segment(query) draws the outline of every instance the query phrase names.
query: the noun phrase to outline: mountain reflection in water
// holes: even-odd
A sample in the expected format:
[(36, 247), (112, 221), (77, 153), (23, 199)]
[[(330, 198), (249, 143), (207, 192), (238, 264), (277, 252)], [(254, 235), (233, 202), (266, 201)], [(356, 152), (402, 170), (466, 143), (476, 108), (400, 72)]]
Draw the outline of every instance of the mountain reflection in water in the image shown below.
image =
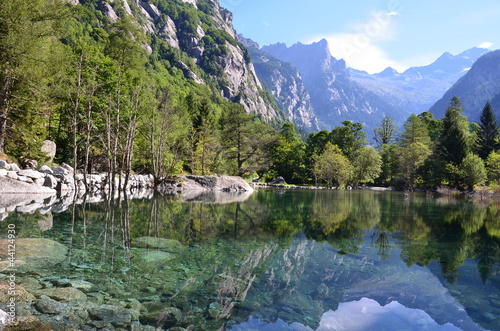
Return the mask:
[[(69, 280), (85, 281), (92, 288), (91, 297), (102, 297), (104, 305), (115, 305), (132, 300), (144, 307), (140, 316), (141, 325), (158, 325), (166, 330), (173, 327), (204, 330), (500, 330), (500, 207), (496, 202), (476, 203), (438, 198), (422, 194), (411, 194), (407, 197), (397, 192), (308, 190), (279, 192), (259, 189), (251, 195), (219, 195), (165, 196), (144, 194), (135, 199), (124, 197), (99, 201), (99, 197), (51, 198), (39, 201), (27, 199), (29, 204), (1, 209), (0, 235), (4, 238), (9, 224), (14, 224), (18, 235), (19, 284), (30, 289), (48, 286), (67, 286)], [(47, 250), (45, 258), (52, 267), (36, 258), (42, 253), (21, 245), (30, 242), (59, 249), (57, 254)], [(44, 314), (47, 322), (63, 323), (64, 317)], [(175, 312), (175, 319), (156, 319), (166, 311)], [(81, 325), (63, 325), (67, 330)], [(33, 256), (22, 256), (22, 248)]]

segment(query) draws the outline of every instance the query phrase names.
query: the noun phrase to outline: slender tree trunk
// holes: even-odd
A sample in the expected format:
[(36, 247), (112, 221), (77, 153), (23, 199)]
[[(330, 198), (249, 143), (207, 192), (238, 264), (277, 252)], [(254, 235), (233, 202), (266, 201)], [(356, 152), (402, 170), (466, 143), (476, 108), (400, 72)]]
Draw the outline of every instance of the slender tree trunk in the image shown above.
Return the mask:
[(5, 142), (7, 131), (7, 127), (9, 108), (9, 85), (8, 68), (4, 69), (3, 78), (1, 82), (0, 91), (0, 153), (5, 153)]

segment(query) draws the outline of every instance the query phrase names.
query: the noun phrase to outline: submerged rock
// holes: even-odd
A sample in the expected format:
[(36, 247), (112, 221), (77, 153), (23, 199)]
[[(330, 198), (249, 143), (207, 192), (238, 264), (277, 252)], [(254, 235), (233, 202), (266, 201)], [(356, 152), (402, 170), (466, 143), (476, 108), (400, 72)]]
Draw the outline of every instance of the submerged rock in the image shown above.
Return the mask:
[(89, 310), (89, 315), (92, 319), (97, 320), (108, 322), (116, 326), (126, 326), (131, 324), (133, 319), (133, 313), (128, 309), (111, 305), (102, 305), (97, 307), (96, 307)]
[(134, 238), (131, 243), (132, 247), (141, 248), (148, 248), (161, 249), (166, 250), (171, 252), (173, 251), (175, 252), (184, 246), (177, 240), (164, 238), (148, 237), (140, 237), (138, 238)]
[(35, 297), (24, 289), (24, 288), (20, 286), (15, 284), (15, 280), (11, 283), (2, 281), (0, 284), (0, 303), (5, 304), (10, 302), (11, 298), (11, 292), (15, 292), (14, 298), (17, 303), (22, 302), (30, 303), (34, 301)]
[(47, 296), (58, 301), (65, 302), (82, 302), (87, 300), (87, 296), (81, 291), (75, 288), (69, 287), (63, 288), (53, 288), (40, 290), (36, 293)]
[(64, 304), (48, 297), (49, 296), (43, 295), (42, 295), (39, 300), (35, 303), (35, 308), (42, 313), (47, 314), (60, 314), (67, 311), (68, 307)]
[[(35, 270), (56, 264), (65, 260), (68, 248), (64, 245), (52, 240), (43, 238), (18, 238), (15, 243), (16, 253), (16, 260), (27, 262), (19, 268), (25, 270)], [(8, 239), (0, 239), (0, 258), (4, 259), (8, 258), (7, 254), (8, 250), (7, 249), (9, 244)]]
[(141, 268), (150, 269), (155, 269), (159, 268), (175, 258), (176, 256), (168, 252), (158, 251), (152, 250), (152, 251), (144, 249), (139, 249), (135, 252), (134, 256), (137, 261), (136, 262)]
[(157, 326), (155, 327), (168, 328), (173, 327), (177, 325), (181, 322), (182, 317), (182, 313), (180, 309), (172, 307), (168, 307), (159, 311), (141, 314), (140, 319), (141, 324), (147, 324)]

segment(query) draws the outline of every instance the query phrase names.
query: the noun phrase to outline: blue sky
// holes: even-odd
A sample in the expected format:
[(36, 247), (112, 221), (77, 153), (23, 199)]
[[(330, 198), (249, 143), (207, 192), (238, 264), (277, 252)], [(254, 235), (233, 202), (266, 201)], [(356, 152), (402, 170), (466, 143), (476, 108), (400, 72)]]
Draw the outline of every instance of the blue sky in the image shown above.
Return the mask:
[(323, 38), (327, 38), (333, 56), (345, 59), (349, 66), (373, 73), (382, 71), (389, 65), (401, 72), (409, 67), (429, 64), (446, 51), (456, 54), (473, 47), (481, 45), (493, 50), (500, 48), (500, 0), (456, 0), (353, 0), (349, 1), (325, 0), (220, 0), (221, 5), (234, 13), (234, 26), (238, 32), (262, 45), (284, 42), (289, 46), (297, 42), (308, 44)]

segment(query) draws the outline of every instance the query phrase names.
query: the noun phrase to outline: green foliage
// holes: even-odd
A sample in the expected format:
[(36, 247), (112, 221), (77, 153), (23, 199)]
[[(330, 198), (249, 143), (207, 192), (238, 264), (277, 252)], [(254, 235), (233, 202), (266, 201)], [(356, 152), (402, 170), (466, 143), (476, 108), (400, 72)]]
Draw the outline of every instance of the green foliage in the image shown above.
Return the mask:
[(426, 124), (428, 132), (432, 142), (434, 143), (438, 141), (441, 135), (443, 128), (443, 122), (439, 120), (435, 119), (433, 114), (427, 111), (426, 111), (422, 113), (417, 116)]
[(380, 176), (376, 180), (376, 184), (387, 186), (391, 186), (395, 184), (395, 179), (397, 175), (399, 166), (399, 161), (400, 147), (397, 145), (383, 145), (380, 149), (380, 154), (382, 162)]
[[(24, 147), (31, 148), (34, 139), (36, 145), (41, 143), (44, 139), (44, 135), (40, 130), (46, 117), (50, 116), (50, 101), (49, 94), (51, 79), (58, 70), (57, 66), (60, 62), (52, 55), (59, 55), (57, 40), (61, 21), (64, 17), (64, 8), (60, 2), (37, 0), (8, 0), (0, 3), (0, 152), (21, 155), (28, 152)], [(23, 131), (33, 126), (38, 127), (34, 130)]]
[(430, 147), (431, 142), (426, 124), (419, 117), (412, 113), (404, 125), (404, 130), (399, 140), (399, 144), (401, 147), (399, 158), (399, 176), (403, 183), (405, 190), (413, 191), (418, 181), (417, 174), (419, 169), (430, 155), (431, 155), (432, 151)]
[(288, 122), (283, 125), (279, 137), (275, 144), (271, 149), (271, 154), (273, 161), (270, 169), (275, 175), (284, 177), (287, 183), (291, 183), (295, 184), (303, 182), (306, 173), (305, 158), (305, 143), (300, 140), (293, 124)]
[(352, 165), (348, 159), (344, 154), (339, 147), (330, 143), (327, 143), (322, 154), (313, 156), (314, 162), (314, 167), (313, 172), (317, 181), (325, 180), (327, 187), (345, 187), (351, 179), (353, 175), (354, 170)]
[(477, 148), (478, 154), (482, 159), (486, 159), (490, 153), (500, 147), (499, 141), (500, 135), (496, 117), (490, 104), (488, 102), (483, 109), (480, 119), (480, 126), (478, 131), (478, 135)]
[(266, 125), (260, 122), (255, 120), (254, 116), (246, 114), (242, 106), (235, 104), (230, 104), (225, 107), (221, 120), (221, 132), (222, 143), (224, 147), (224, 153), (227, 160), (228, 169), (227, 173), (234, 175), (243, 176), (248, 174), (266, 170), (271, 162), (269, 155), (270, 148), (275, 142), (275, 135), (273, 130)]
[(483, 160), (478, 156), (474, 154), (469, 153), (464, 159), (460, 167), (460, 171), (462, 182), (464, 186), (468, 191), (472, 191), (476, 185), (480, 185), (484, 184), (487, 178), (487, 175)]
[(488, 179), (493, 182), (500, 184), (500, 152), (496, 151), (495, 152), (491, 152), (488, 156), (486, 160), (486, 167)]
[(439, 148), (441, 155), (445, 161), (454, 163), (455, 165), (459, 165), (468, 153), (469, 149), (468, 139), (469, 133), (469, 126), (466, 117), (462, 115), (463, 109), (462, 103), (458, 98), (454, 97), (451, 101), (443, 119), (443, 129), (439, 144)]
[(390, 116), (386, 115), (382, 121), (381, 126), (374, 129), (374, 139), (377, 144), (379, 148), (385, 144), (390, 144), (394, 142), (396, 133), (396, 128), (393, 120)]
[(339, 126), (333, 129), (330, 135), (329, 141), (333, 144), (338, 146), (343, 152), (347, 157), (351, 161), (354, 157), (355, 153), (367, 144), (366, 139), (366, 134), (362, 131), (363, 127), (361, 123), (356, 123), (349, 121), (342, 122), (343, 126)]
[(373, 183), (376, 178), (378, 178), (381, 173), (382, 169), (382, 159), (379, 153), (373, 148), (368, 148), (364, 147), (356, 152), (352, 161), (353, 168), (353, 172), (351, 182), (352, 186), (356, 187), (360, 184)]

